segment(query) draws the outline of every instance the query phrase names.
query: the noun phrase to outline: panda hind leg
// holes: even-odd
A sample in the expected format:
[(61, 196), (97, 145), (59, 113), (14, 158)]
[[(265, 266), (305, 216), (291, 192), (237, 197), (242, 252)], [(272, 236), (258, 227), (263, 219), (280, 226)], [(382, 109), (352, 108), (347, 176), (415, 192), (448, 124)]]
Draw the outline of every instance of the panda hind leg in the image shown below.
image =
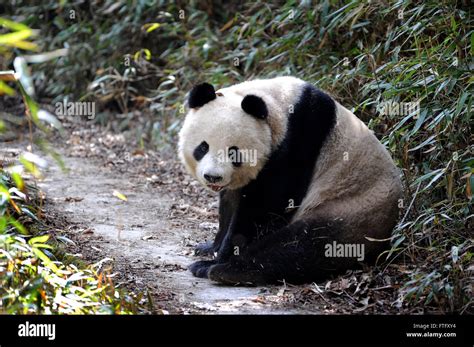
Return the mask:
[(240, 255), (232, 257), (228, 262), (210, 266), (208, 272), (208, 278), (214, 281), (230, 285), (239, 285), (250, 286), (286, 282), (295, 284), (312, 282), (326, 278), (335, 272), (349, 267), (351, 261), (325, 257), (325, 245), (334, 241), (339, 242), (338, 235), (343, 234), (340, 227), (331, 222), (323, 221), (297, 221), (263, 238), (250, 245), (247, 250)]
[(188, 268), (195, 277), (203, 278), (207, 278), (208, 276), (209, 271), (210, 267), (217, 263), (216, 262), (215, 260), (200, 260), (202, 261), (197, 261), (191, 264)]

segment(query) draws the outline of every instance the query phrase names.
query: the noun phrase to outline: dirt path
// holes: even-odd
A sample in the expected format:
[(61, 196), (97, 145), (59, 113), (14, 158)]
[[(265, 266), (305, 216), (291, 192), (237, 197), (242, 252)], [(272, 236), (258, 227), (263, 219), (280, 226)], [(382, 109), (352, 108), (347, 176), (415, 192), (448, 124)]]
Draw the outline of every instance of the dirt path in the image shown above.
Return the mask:
[[(69, 221), (80, 226), (71, 231), (78, 246), (79, 256), (96, 261), (107, 258), (113, 259), (114, 270), (117, 274), (115, 282), (139, 292), (146, 289), (152, 294), (155, 305), (173, 313), (240, 313), (263, 314), (309, 313), (302, 309), (290, 309), (279, 304), (283, 290), (279, 287), (255, 288), (229, 287), (214, 284), (207, 280), (193, 277), (186, 267), (198, 258), (193, 256), (193, 245), (206, 239), (211, 239), (217, 227), (216, 202), (211, 200), (209, 209), (187, 204), (183, 199), (154, 184), (161, 179), (156, 176), (149, 177), (138, 173), (123, 172), (99, 159), (62, 156), (70, 173), (64, 173), (55, 165), (50, 165), (44, 181), (39, 185), (53, 204), (53, 209), (65, 213)], [(128, 197), (125, 202), (112, 194), (116, 190)], [(186, 212), (195, 211), (186, 219)]]

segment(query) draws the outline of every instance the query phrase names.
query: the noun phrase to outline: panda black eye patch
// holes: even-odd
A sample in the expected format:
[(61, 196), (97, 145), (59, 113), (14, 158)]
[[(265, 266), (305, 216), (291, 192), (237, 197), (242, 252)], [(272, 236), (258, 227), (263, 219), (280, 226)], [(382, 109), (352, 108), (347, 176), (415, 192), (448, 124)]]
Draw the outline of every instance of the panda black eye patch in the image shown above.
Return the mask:
[(205, 156), (209, 149), (209, 146), (207, 142), (203, 141), (197, 146), (193, 152), (193, 155), (196, 160), (199, 161)]
[(233, 146), (229, 148), (228, 153), (229, 157), (231, 160), (234, 167), (239, 167), (243, 164), (242, 163), (240, 159), (239, 149), (237, 146)]

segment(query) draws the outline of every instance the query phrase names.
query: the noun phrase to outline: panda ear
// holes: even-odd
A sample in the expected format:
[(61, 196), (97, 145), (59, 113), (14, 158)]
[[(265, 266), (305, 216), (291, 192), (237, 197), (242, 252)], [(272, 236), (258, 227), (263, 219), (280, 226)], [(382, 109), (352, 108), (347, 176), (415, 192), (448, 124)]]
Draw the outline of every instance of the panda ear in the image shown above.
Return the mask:
[(267, 107), (263, 99), (257, 96), (249, 94), (250, 95), (246, 95), (242, 101), (241, 106), (244, 111), (249, 114), (259, 119), (266, 119), (268, 115), (268, 112)]
[(211, 84), (205, 83), (197, 85), (191, 90), (188, 100), (188, 104), (190, 108), (196, 108), (200, 107), (213, 100), (216, 99), (216, 94), (214, 88)]

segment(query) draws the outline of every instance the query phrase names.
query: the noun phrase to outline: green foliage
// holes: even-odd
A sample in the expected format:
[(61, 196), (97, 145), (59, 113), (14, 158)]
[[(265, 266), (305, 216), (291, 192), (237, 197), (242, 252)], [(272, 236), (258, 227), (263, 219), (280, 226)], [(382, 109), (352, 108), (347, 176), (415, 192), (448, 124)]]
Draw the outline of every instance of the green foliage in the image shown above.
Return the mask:
[[(72, 93), (99, 101), (104, 109), (116, 107), (124, 114), (127, 122), (133, 117), (130, 109), (152, 110), (153, 115), (145, 119), (139, 139), (146, 138), (155, 143), (171, 143), (183, 117), (185, 93), (198, 81), (207, 81), (222, 86), (249, 79), (291, 74), (312, 82), (330, 93), (368, 124), (391, 152), (402, 171), (407, 194), (400, 204), (402, 217), (393, 235), (393, 248), (380, 259), (407, 265), (400, 277), (405, 284), (401, 290), (406, 305), (426, 304), (443, 310), (462, 312), (473, 303), (468, 271), (472, 271), (472, 191), (474, 183), (474, 167), (472, 125), (473, 92), (472, 61), (474, 34), (472, 30), (473, 20), (467, 2), (439, 1), (323, 1), (313, 4), (309, 1), (288, 1), (284, 3), (251, 2), (239, 4), (218, 1), (186, 4), (150, 0), (120, 3), (111, 1), (78, 4), (66, 1), (14, 9), (30, 26), (40, 28), (43, 36), (53, 38), (42, 42), (42, 48), (48, 50), (70, 46), (70, 54), (52, 68), (46, 67), (36, 73), (41, 76), (43, 92), (55, 98)], [(382, 113), (379, 106), (386, 103), (413, 103), (419, 105), (419, 111)], [(96, 120), (105, 123), (114, 120), (102, 113)], [(456, 262), (452, 255), (453, 249), (457, 249)], [(72, 10), (76, 19), (69, 18)]]
[[(13, 21), (4, 18), (0, 18), (0, 27), (8, 28), (11, 32), (1, 35), (0, 36), (0, 53), (3, 55), (7, 55), (11, 57), (11, 51), (14, 47), (22, 49), (34, 50), (38, 47), (32, 42), (27, 41), (28, 38), (34, 35), (34, 32), (27, 26), (21, 23), (17, 23)], [(15, 78), (10, 72), (7, 77), (6, 74), (0, 74), (0, 84), (0, 94), (6, 94), (11, 96), (15, 95), (15, 90), (8, 85), (4, 80), (14, 80)]]
[[(108, 269), (103, 269), (105, 260), (87, 267), (78, 267), (72, 263), (68, 264), (59, 256), (59, 240), (73, 242), (63, 236), (54, 237), (54, 241), (49, 240), (53, 234), (43, 230), (37, 231), (37, 225), (44, 225), (40, 218), (41, 210), (35, 203), (39, 198), (33, 194), (34, 188), (25, 184), (22, 175), (28, 173), (35, 178), (41, 178), (41, 169), (44, 159), (30, 152), (25, 152), (19, 159), (21, 165), (13, 166), (8, 168), (0, 167), (0, 313), (19, 314), (45, 314), (113, 313), (122, 314), (137, 313), (140, 307), (138, 303), (141, 297), (134, 297), (115, 287)], [(33, 98), (34, 90), (25, 59), (15, 58), (15, 71), (4, 71), (0, 75), (4, 80), (15, 82), (23, 97), (30, 125), (34, 124), (41, 130), (36, 143), (43, 151), (52, 155), (62, 167), (62, 162), (59, 156), (49, 148), (49, 143), (44, 140), (43, 135), (49, 131), (40, 121), (46, 121), (62, 131), (61, 123), (45, 110), (41, 110)], [(12, 48), (35, 50), (36, 44), (25, 40), (34, 33), (24, 24), (0, 18), (0, 24), (14, 32), (0, 35), (0, 53), (4, 56), (12, 56)], [(0, 79), (0, 94), (15, 95), (15, 90)], [(0, 124), (0, 130), (4, 130), (3, 120)], [(43, 55), (42, 59), (50, 58)]]
[[(2, 171), (0, 175), (0, 313), (31, 314), (68, 314), (91, 313), (126, 314), (139, 312), (140, 308), (138, 303), (141, 298), (132, 296), (114, 286), (110, 272), (105, 266), (107, 259), (86, 267), (81, 267), (73, 263), (67, 264), (58, 254), (59, 242), (73, 242), (62, 236), (58, 236), (43, 230), (37, 235), (31, 235), (33, 222), (40, 222), (38, 217), (40, 210), (30, 202), (34, 200), (27, 192), (34, 188), (26, 186), (19, 175), (14, 179), (8, 174)], [(25, 227), (24, 223), (30, 224), (29, 228)]]

